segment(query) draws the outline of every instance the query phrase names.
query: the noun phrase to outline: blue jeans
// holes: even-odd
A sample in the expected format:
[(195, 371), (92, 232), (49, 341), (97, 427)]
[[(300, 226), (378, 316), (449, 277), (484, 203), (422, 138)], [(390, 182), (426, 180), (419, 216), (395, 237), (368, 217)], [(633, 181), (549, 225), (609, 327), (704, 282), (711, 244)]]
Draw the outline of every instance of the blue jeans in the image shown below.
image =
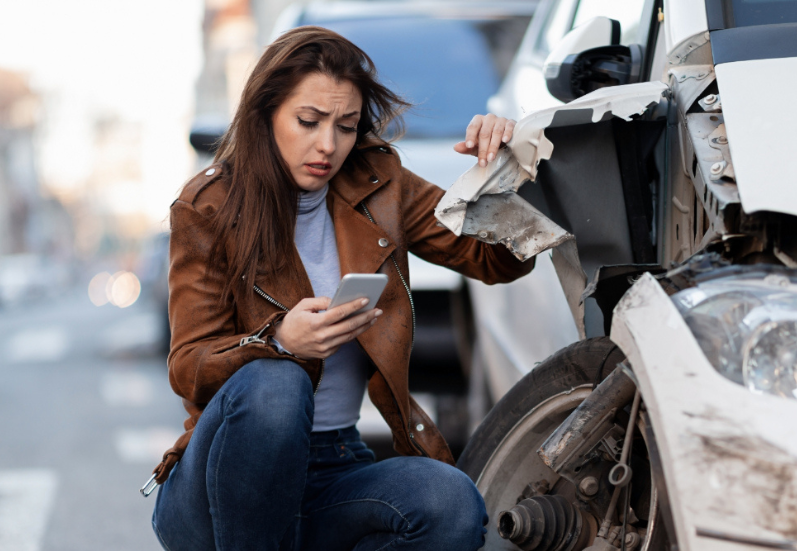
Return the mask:
[(483, 546), (487, 516), (482, 498), (469, 478), (456, 468), (428, 458), (398, 457), (377, 463), (354, 427), (312, 434), (313, 392), (309, 377), (297, 364), (284, 360), (258, 360), (244, 366), (227, 381), (206, 407), (183, 457), (159, 490), (152, 521), (154, 530), (164, 549), (171, 551), (234, 550), (276, 550), (373, 551), (377, 550), (474, 551)]

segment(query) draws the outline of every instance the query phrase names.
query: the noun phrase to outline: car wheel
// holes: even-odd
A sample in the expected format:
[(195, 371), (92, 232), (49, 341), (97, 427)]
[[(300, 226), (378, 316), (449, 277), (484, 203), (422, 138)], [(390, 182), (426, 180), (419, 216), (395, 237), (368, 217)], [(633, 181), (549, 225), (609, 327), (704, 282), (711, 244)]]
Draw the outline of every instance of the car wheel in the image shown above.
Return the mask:
[[(586, 499), (566, 478), (561, 478), (542, 462), (536, 452), (549, 436), (592, 391), (594, 387), (625, 358), (622, 352), (609, 338), (602, 337), (578, 342), (554, 354), (524, 377), (498, 402), (475, 432), (459, 459), (458, 465), (474, 482), (484, 497), (490, 521), (484, 549), (488, 551), (503, 550), (518, 550), (517, 546), (498, 534), (499, 512), (511, 510), (520, 500), (535, 496), (560, 496), (542, 499), (564, 500), (582, 511), (593, 510), (584, 526), (590, 533), (563, 547), (575, 551), (588, 546), (602, 517), (598, 504), (607, 502), (613, 488), (606, 479), (600, 481), (600, 494)], [(647, 551), (669, 550), (659, 508), (659, 501), (647, 451), (652, 432), (644, 425), (648, 417), (640, 414), (633, 449), (633, 473), (629, 502), (634, 515), (629, 514), (629, 531), (638, 533), (633, 549)], [(526, 549), (544, 549), (544, 547), (522, 547)], [(610, 457), (604, 457), (608, 464), (614, 460)], [(554, 542), (552, 548), (561, 544)]]

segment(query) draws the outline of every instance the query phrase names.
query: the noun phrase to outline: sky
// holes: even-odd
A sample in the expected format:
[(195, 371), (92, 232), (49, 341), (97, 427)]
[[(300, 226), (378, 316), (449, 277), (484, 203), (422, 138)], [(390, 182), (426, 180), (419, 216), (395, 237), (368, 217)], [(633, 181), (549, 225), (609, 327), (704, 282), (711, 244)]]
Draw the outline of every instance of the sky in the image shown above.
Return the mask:
[(97, 160), (93, 145), (94, 122), (99, 116), (135, 123), (140, 128), (142, 139), (141, 159), (142, 175), (138, 181), (112, 182), (94, 199), (116, 213), (144, 212), (154, 220), (163, 218), (176, 191), (193, 169), (193, 156), (187, 144), (187, 131), (193, 114), (194, 86), (202, 64), (202, 0), (0, 0), (0, 67), (28, 74), (31, 87), (43, 98), (45, 117), (40, 135), (40, 175), (47, 186), (61, 194), (78, 193)]

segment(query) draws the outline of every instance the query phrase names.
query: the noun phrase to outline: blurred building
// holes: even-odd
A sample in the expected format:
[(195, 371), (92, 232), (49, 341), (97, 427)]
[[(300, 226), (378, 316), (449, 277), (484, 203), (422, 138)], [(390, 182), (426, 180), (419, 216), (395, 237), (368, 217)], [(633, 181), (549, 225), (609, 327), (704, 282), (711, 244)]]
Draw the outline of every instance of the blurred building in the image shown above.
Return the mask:
[[(204, 61), (196, 87), (196, 105), (194, 129), (225, 127), (234, 113), (237, 103), (246, 80), (258, 57), (258, 51), (256, 42), (257, 30), (252, 14), (249, 0), (206, 0), (203, 22), (203, 39)], [(210, 160), (206, 157), (200, 156), (197, 162), (200, 167)]]
[(50, 255), (71, 253), (72, 226), (70, 218), (59, 201), (54, 198), (42, 196), (36, 166), (36, 153), (35, 144), (41, 104), (38, 96), (31, 91), (24, 76), (17, 73), (0, 69), (0, 255), (31, 253)]
[[(204, 64), (196, 88), (196, 113), (193, 126), (195, 131), (206, 129), (212, 134), (229, 123), (237, 107), (244, 84), (267, 43), (278, 15), (292, 0), (206, 0), (203, 27)], [(209, 162), (209, 157), (200, 155), (197, 164), (201, 167)]]

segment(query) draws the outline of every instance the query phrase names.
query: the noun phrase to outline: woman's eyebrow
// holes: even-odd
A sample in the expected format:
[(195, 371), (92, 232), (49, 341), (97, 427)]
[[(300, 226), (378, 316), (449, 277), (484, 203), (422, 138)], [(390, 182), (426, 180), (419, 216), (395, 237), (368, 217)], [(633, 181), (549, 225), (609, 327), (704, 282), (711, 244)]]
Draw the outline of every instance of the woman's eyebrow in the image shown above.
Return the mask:
[[(331, 114), (312, 106), (303, 106), (299, 109), (306, 109), (311, 110), (323, 116), (328, 116)], [(341, 118), (349, 118), (360, 114), (359, 110), (357, 110), (343, 115)]]

